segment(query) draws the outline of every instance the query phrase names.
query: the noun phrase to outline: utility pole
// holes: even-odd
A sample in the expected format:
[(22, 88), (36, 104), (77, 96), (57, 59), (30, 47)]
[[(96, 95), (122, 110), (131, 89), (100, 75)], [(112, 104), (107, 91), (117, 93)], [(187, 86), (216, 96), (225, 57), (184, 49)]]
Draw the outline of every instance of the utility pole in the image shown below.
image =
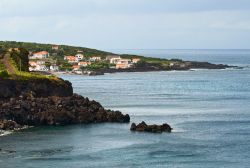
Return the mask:
[(20, 73), (21, 71), (21, 58), (20, 60)]

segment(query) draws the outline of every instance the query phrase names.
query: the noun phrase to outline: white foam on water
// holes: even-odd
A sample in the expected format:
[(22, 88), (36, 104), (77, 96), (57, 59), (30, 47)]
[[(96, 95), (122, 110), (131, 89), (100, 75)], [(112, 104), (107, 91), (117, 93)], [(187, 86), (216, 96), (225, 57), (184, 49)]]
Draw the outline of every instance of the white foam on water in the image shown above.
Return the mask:
[(0, 136), (5, 136), (13, 133), (13, 131), (0, 131)]
[(183, 129), (179, 128), (173, 128), (172, 133), (180, 133), (187, 132)]

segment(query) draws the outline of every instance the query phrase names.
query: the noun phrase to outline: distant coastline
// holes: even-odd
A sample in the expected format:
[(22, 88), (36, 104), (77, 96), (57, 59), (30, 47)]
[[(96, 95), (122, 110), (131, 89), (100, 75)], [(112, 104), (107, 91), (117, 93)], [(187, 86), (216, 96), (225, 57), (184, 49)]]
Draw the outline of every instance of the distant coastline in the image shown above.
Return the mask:
[(94, 75), (103, 75), (106, 73), (129, 72), (138, 72), (161, 71), (181, 70), (200, 69), (223, 69), (233, 67), (233, 66), (222, 64), (213, 64), (208, 62), (196, 61), (187, 61), (180, 59), (171, 59), (152, 57), (147, 57), (140, 55), (132, 54), (118, 54), (92, 49), (81, 47), (76, 47), (72, 46), (51, 44), (29, 43), (25, 42), (5, 41), (0, 41), (0, 51), (10, 52), (12, 55), (19, 51), (20, 47), (26, 49), (28, 53), (29, 62), (27, 66), (30, 71), (37, 72), (44, 74), (51, 74), (64, 73), (71, 74)]

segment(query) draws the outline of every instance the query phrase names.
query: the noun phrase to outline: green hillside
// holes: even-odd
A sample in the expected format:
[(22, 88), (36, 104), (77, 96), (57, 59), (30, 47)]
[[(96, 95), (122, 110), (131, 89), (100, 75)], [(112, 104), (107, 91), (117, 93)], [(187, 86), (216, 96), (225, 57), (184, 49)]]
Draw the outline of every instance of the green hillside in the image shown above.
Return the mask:
[(0, 41), (0, 48), (7, 50), (10, 48), (24, 48), (28, 50), (29, 51), (35, 52), (42, 51), (44, 50), (49, 52), (50, 53), (60, 56), (69, 55), (76, 55), (78, 51), (82, 51), (83, 52), (85, 56), (97, 56), (95, 55), (101, 56), (105, 56), (111, 53), (94, 49), (87, 48), (83, 47), (78, 47), (66, 45), (59, 45), (59, 49), (57, 50), (52, 49), (53, 44), (45, 44), (28, 42), (24, 42), (8, 41)]

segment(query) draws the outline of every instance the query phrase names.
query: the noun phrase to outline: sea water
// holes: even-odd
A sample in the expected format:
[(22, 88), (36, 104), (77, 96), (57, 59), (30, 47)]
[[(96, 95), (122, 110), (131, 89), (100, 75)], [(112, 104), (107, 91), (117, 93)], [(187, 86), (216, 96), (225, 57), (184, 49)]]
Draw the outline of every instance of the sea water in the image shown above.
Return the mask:
[(165, 58), (177, 58), (187, 60), (208, 61), (214, 63), (222, 63), (241, 66), (242, 69), (180, 71), (158, 72), (122, 73), (106, 74), (102, 76), (89, 76), (67, 75), (60, 76), (72, 82), (74, 88), (74, 92), (98, 101), (106, 108), (117, 110), (130, 114), (132, 122), (137, 123), (143, 121), (150, 124), (161, 124), (167, 122), (174, 128), (172, 133), (154, 134), (129, 132), (130, 124), (96, 124), (59, 127), (38, 127), (20, 131), (0, 138), (0, 168), (42, 168), (49, 167), (54, 168), (109, 167), (175, 167), (204, 168), (227, 167), (235, 168), (249, 167), (250, 163), (250, 57), (250, 50), (128, 50), (114, 52), (129, 53)]

